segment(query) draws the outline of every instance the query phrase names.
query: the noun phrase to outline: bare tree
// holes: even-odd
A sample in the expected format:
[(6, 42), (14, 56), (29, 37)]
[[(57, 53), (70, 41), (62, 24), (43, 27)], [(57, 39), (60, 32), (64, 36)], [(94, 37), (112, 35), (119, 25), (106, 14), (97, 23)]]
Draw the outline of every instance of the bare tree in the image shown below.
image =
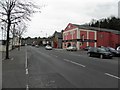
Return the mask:
[[(20, 48), (20, 43), (22, 35), (27, 31), (27, 24), (22, 22), (18, 22), (20, 23), (15, 23), (11, 25), (11, 29), (10, 29), (12, 36), (12, 44), (13, 48), (12, 46), (13, 49), (15, 45), (14, 46), (15, 41), (15, 37), (18, 37), (18, 41), (16, 42), (20, 42), (19, 43), (18, 47), (19, 45), (18, 49), (20, 50), (19, 46)], [(14, 42), (14, 43), (13, 44), (13, 42)]]
[(20, 49), (21, 38), (24, 32), (26, 32), (27, 27), (26, 24), (22, 24), (22, 23), (16, 27), (16, 32), (17, 30), (16, 35), (17, 35), (19, 39), (18, 38), (19, 42), (18, 40), (19, 44), (18, 49), (19, 51)]
[(29, 2), (26, 0), (1, 0), (0, 3), (0, 18), (1, 22), (3, 22), (7, 23), (7, 35), (6, 50), (6, 59), (9, 59), (9, 35), (11, 24), (13, 24), (17, 22), (25, 22), (26, 20), (29, 21), (32, 14), (33, 14), (39, 11), (40, 8), (32, 3), (32, 2), (29, 1)]

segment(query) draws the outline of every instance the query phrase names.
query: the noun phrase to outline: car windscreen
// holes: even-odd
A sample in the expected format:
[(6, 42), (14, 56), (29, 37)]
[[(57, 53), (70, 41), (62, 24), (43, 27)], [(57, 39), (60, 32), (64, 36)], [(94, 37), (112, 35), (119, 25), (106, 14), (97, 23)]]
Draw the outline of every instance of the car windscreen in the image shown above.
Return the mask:
[(113, 48), (109, 48), (110, 50), (115, 51), (117, 51)]
[(104, 48), (98, 48), (98, 51), (101, 52), (106, 52), (108, 51)]

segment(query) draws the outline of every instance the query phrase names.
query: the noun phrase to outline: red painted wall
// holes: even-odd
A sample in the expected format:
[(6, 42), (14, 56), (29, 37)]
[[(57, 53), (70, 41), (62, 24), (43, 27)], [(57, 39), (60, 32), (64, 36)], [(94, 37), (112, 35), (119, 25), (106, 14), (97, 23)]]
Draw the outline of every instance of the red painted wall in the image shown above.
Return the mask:
[(67, 40), (71, 40), (72, 38), (72, 34), (71, 36), (70, 32), (68, 32), (67, 39)]
[(116, 47), (116, 45), (119, 44), (120, 46), (120, 35), (112, 33), (111, 34), (111, 38), (110, 42), (111, 40), (110, 46), (114, 47), (115, 49)]
[[(115, 48), (116, 48), (116, 44), (120, 44), (120, 38), (119, 40), (120, 36), (120, 35), (115, 34), (110, 32), (97, 32), (97, 46), (106, 46), (110, 47), (108, 46)], [(102, 36), (101, 37), (101, 35), (102, 35)]]
[(105, 47), (110, 45), (110, 37), (111, 39), (110, 34), (109, 32), (99, 32), (98, 30), (97, 35), (97, 46), (105, 46)]
[(77, 30), (75, 30), (73, 35), (73, 39), (77, 39)]
[(94, 40), (95, 36), (95, 33), (93, 32), (89, 32), (89, 39), (90, 39)]
[[(95, 40), (95, 33), (93, 32), (89, 32), (89, 39), (94, 40)], [(94, 42), (89, 42), (89, 46), (90, 46), (94, 47)]]

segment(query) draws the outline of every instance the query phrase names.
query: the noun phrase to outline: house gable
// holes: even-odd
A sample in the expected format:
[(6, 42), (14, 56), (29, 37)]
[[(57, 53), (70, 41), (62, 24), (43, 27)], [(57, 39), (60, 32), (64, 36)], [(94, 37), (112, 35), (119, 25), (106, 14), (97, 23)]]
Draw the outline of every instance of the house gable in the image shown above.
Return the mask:
[(70, 23), (69, 23), (65, 29), (64, 31), (67, 31), (75, 28), (79, 28), (78, 27)]

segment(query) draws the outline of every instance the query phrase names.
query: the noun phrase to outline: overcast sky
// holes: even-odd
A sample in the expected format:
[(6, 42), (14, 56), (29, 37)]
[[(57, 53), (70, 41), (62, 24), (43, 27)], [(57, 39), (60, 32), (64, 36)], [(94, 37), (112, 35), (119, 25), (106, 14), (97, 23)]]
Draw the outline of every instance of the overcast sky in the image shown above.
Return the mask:
[(69, 23), (80, 24), (78, 25), (90, 22), (93, 19), (98, 19), (105, 18), (111, 16), (118, 16), (118, 1), (120, 1), (120, 0), (33, 0), (35, 3), (41, 6), (46, 6), (41, 8), (41, 13), (35, 14), (36, 15), (32, 16), (32, 20), (33, 21), (29, 22), (29, 26), (27, 31), (24, 35), (24, 37), (30, 36), (31, 37), (39, 37), (37, 36), (44, 37), (49, 36), (53, 34), (55, 30), (56, 31), (59, 31), (64, 30)]

